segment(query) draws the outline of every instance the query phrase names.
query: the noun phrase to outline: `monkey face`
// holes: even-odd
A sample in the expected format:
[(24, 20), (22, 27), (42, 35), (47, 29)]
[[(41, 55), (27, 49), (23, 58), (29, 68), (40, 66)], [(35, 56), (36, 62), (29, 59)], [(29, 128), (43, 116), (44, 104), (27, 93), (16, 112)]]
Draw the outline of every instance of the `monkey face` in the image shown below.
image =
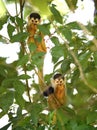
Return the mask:
[(40, 15), (37, 13), (31, 13), (29, 17), (29, 21), (31, 25), (32, 24), (36, 25), (40, 23), (40, 19), (41, 19)]
[(31, 23), (35, 25), (37, 25), (41, 22), (40, 21), (37, 17), (36, 19), (32, 17), (30, 20), (30, 24)]
[(55, 81), (55, 85), (60, 85), (64, 84), (64, 82), (63, 78), (59, 78), (55, 79), (54, 83)]

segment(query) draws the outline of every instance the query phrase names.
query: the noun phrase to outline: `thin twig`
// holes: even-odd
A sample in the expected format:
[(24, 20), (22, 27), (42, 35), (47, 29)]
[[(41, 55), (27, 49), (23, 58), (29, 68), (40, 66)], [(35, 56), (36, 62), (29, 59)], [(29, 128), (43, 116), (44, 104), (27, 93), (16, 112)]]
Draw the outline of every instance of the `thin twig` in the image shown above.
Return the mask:
[[(80, 27), (83, 31), (85, 35), (93, 36), (91, 33), (82, 23), (78, 22), (77, 22)], [(92, 41), (96, 47), (97, 49), (97, 39), (95, 38), (93, 38)]]

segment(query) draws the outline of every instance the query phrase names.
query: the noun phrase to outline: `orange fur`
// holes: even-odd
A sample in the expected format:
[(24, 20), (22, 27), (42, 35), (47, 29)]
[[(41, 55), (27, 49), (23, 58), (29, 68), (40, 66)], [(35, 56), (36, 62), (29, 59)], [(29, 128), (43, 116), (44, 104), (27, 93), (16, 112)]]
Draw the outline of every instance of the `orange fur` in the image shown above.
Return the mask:
[(66, 90), (64, 82), (62, 78), (58, 78), (54, 80), (53, 81), (54, 93), (50, 94), (48, 97), (48, 104), (50, 109), (57, 109), (61, 107), (61, 106), (66, 104)]
[[(27, 29), (29, 33), (28, 41), (27, 42), (28, 44), (33, 43), (37, 46), (37, 51), (40, 52), (46, 52), (47, 51), (45, 43), (43, 34), (36, 31), (38, 30), (37, 26), (40, 22), (40, 19), (36, 18), (33, 18), (34, 16), (32, 18), (28, 18), (28, 22)], [(42, 41), (41, 39), (41, 42), (38, 42), (35, 38), (36, 35), (41, 37)], [(37, 23), (36, 21), (37, 19)]]

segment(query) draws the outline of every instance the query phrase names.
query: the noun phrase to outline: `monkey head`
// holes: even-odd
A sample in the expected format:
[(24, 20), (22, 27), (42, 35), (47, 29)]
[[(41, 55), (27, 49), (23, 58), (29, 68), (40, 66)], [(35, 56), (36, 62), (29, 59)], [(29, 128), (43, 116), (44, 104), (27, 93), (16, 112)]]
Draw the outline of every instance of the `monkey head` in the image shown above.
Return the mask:
[(59, 73), (58, 73), (54, 75), (52, 79), (51, 77), (51, 82), (53, 87), (54, 87), (55, 90), (56, 86), (60, 85), (64, 85), (64, 81), (65, 83), (64, 79), (65, 80), (63, 75)]
[(37, 13), (31, 13), (28, 18), (29, 25), (30, 24), (38, 25), (39, 24), (41, 20), (41, 16)]
[(56, 74), (55, 74), (51, 80), (51, 85), (53, 86), (49, 86), (43, 93), (43, 95), (47, 97), (48, 96), (51, 94), (53, 94), (57, 86), (59, 85), (61, 85), (59, 86), (64, 85), (64, 76), (61, 75), (63, 74), (58, 73)]

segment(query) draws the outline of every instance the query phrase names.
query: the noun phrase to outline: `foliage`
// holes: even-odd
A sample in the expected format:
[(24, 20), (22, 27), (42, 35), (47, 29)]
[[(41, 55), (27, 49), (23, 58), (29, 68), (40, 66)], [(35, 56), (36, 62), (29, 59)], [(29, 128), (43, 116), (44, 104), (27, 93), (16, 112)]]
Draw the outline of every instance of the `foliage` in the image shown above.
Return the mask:
[[(0, 41), (6, 44), (7, 40), (9, 40), (9, 43), (13, 44), (16, 42), (20, 42), (20, 51), (18, 54), (18, 60), (12, 63), (8, 64), (6, 62), (6, 58), (0, 58), (0, 114), (0, 118), (7, 114), (9, 118), (9, 123), (0, 129), (3, 130), (7, 130), (11, 125), (13, 130), (46, 130), (44, 129), (51, 130), (96, 130), (97, 120), (97, 42), (96, 37), (97, 39), (97, 33), (96, 29), (97, 25), (97, 18), (94, 19), (94, 24), (89, 23), (85, 26), (79, 23), (75, 22), (65, 23), (67, 19), (63, 17), (54, 4), (50, 3), (49, 7), (49, 11), (51, 11), (52, 16), (48, 20), (48, 24), (44, 24), (39, 26), (38, 28), (44, 35), (48, 35), (50, 39), (54, 45), (51, 49), (50, 52), (52, 56), (52, 61), (54, 65), (53, 72), (49, 74), (44, 76), (45, 82), (50, 85), (50, 79), (52, 75), (56, 72), (60, 72), (66, 76), (66, 81), (68, 102), (67, 105), (57, 110), (56, 119), (55, 123), (52, 122), (54, 113), (54, 111), (48, 111), (47, 108), (47, 102), (41, 93), (40, 88), (40, 84), (36, 83), (35, 77), (37, 73), (36, 67), (40, 67), (43, 63), (40, 57), (42, 57), (46, 54), (42, 53), (35, 53), (31, 56), (26, 50), (26, 40), (29, 34), (27, 32), (25, 27), (26, 25), (25, 19), (24, 19), (18, 15), (23, 13), (23, 9), (17, 14), (13, 17), (8, 13), (7, 17), (3, 20), (6, 22), (1, 22), (0, 29), (7, 23), (7, 31), (9, 38), (5, 36), (0, 35)], [(70, 5), (70, 0), (66, 1), (70, 9), (74, 11), (76, 7), (77, 1), (78, 0), (74, 0)], [(31, 44), (33, 45), (29, 46), (30, 51), (34, 52), (36, 49), (35, 45)], [(91, 34), (93, 35), (94, 40), (89, 40), (86, 36)], [(52, 27), (55, 31), (52, 35), (51, 31)], [(20, 68), (22, 70), (22, 74), (18, 73)], [(34, 92), (31, 96), (31, 90), (34, 90)], [(27, 99), (24, 98), (24, 95), (26, 95)], [(31, 84), (29, 84), (29, 80), (31, 80)], [(39, 5), (42, 3), (38, 3)]]

